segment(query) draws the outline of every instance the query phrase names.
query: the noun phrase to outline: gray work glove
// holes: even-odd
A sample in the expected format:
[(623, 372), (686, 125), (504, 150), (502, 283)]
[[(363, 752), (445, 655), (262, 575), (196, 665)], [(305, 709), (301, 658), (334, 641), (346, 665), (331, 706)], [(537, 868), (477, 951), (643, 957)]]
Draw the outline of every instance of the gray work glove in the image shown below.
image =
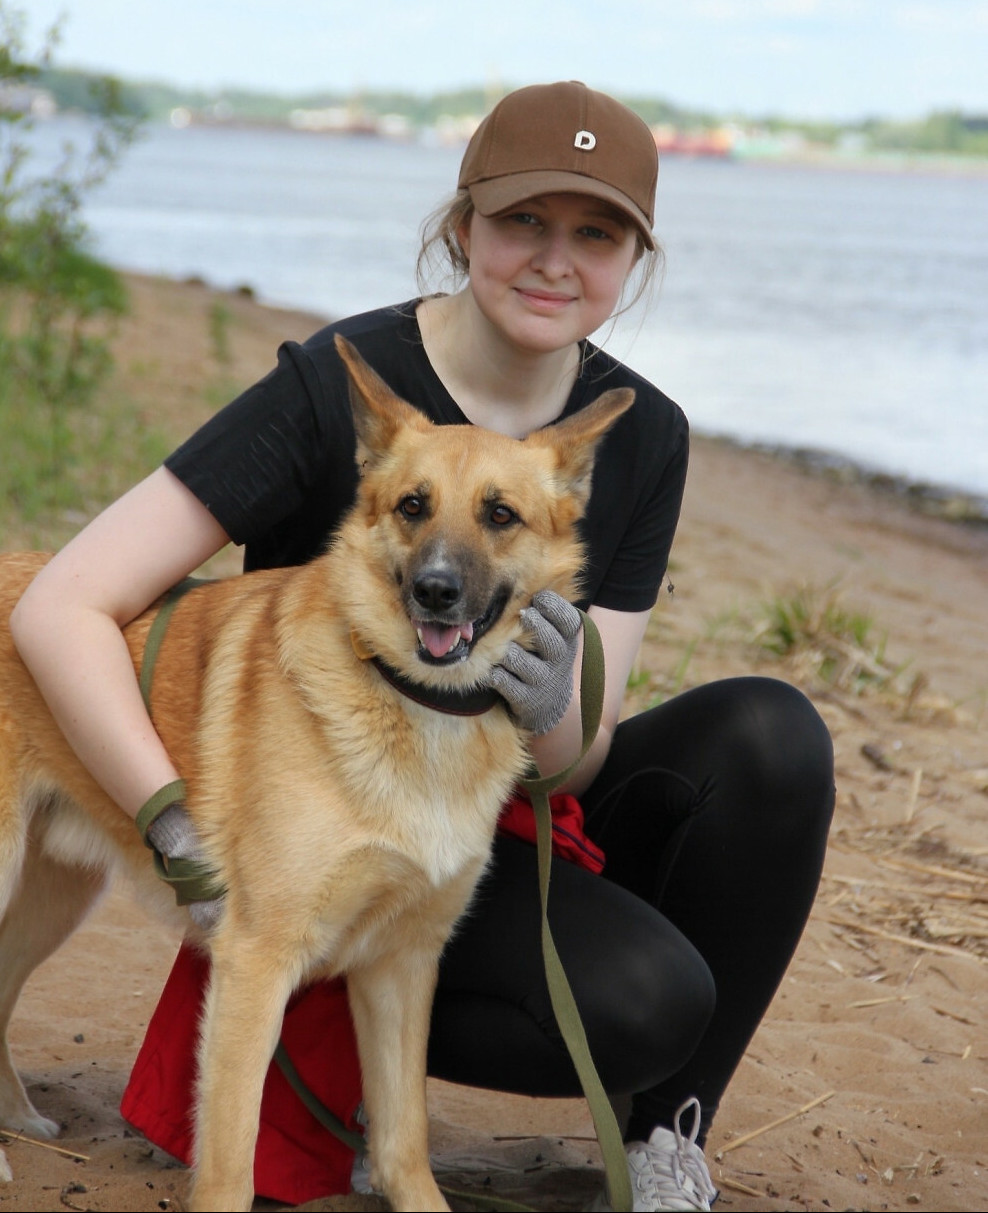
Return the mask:
[[(176, 798), (153, 817), (150, 823), (142, 830), (145, 841), (157, 854), (156, 864), (159, 876), (173, 886), (178, 904), (187, 906), (191, 918), (202, 929), (208, 931), (216, 925), (222, 913), (224, 890), (219, 886), (215, 873), (209, 868), (200, 840), (182, 799)], [(140, 814), (138, 820), (141, 829)]]
[(537, 737), (553, 729), (563, 717), (573, 693), (573, 667), (577, 651), (581, 617), (577, 609), (554, 591), (544, 590), (535, 594), (531, 606), (521, 612), (522, 623), (531, 635), (534, 652), (515, 642), (510, 643), (502, 660), (492, 671), (491, 685), (506, 701), (517, 723)]

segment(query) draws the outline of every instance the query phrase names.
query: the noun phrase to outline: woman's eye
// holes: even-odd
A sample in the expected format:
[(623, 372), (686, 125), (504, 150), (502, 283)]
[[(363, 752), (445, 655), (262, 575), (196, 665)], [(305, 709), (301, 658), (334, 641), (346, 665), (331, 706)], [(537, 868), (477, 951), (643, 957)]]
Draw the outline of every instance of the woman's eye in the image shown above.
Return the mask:
[(415, 495), (408, 495), (399, 502), (398, 508), (398, 512), (406, 518), (412, 519), (420, 517), (425, 513), (425, 504), (422, 497)]
[(611, 238), (608, 232), (600, 228), (592, 226), (586, 226), (582, 229), (584, 234), (594, 240), (607, 240)]

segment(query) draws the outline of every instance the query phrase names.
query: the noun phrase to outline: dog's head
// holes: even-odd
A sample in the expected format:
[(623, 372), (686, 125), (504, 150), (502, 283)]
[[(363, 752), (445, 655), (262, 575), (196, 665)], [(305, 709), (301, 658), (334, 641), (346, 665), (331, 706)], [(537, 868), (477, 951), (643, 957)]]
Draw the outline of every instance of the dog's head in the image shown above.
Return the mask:
[(518, 440), (471, 425), (436, 425), (393, 392), (343, 337), (336, 336), (336, 345), (349, 373), (361, 479), (355, 506), (338, 539), (351, 558), (349, 586), (344, 587), (354, 645), (361, 656), (378, 656), (406, 676), (426, 685), (466, 687), (483, 683), (509, 641), (521, 635), (519, 612), (545, 587), (574, 598), (583, 556), (576, 527), (588, 500), (596, 444), (635, 398), (632, 389), (611, 390), (574, 416)]

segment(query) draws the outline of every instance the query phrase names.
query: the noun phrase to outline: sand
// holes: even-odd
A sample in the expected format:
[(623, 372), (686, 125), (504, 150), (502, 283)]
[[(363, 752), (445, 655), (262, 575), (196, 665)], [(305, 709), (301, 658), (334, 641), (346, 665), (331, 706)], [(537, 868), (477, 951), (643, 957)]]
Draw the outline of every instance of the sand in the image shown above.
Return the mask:
[[(824, 877), (807, 930), (790, 969), (725, 1098), (707, 1147), (724, 1210), (976, 1210), (988, 1208), (988, 674), (988, 530), (919, 515), (901, 501), (854, 481), (812, 475), (764, 455), (698, 437), (670, 578), (649, 630), (628, 710), (716, 677), (758, 670), (792, 681), (811, 696), (832, 730), (837, 752), (838, 802)], [(188, 1174), (124, 1125), (117, 1106), (130, 1067), (179, 941), (120, 889), (114, 889), (74, 938), (30, 979), (10, 1032), (13, 1052), (38, 1108), (64, 1125), (58, 1152), (19, 1140), (5, 1146), (13, 1180), (0, 1186), (0, 1209), (181, 1209)], [(121, 334), (119, 376), (179, 437), (206, 414), (202, 384), (246, 383), (269, 368), (278, 340), (311, 332), (313, 317), (260, 308), (248, 297), (215, 294), (202, 286), (133, 279), (134, 311)], [(477, 1169), (464, 1180), (547, 1209), (580, 1209), (600, 1183), (596, 1147), (583, 1101), (535, 1101), (431, 1083), (434, 1154), (443, 1160), (472, 1158)], [(791, 605), (801, 595), (817, 634), (786, 658), (764, 648), (766, 607)], [(314, 1202), (311, 1209), (381, 1208), (381, 1201), (350, 1196)], [(223, 308), (229, 353), (216, 350), (216, 306)], [(834, 637), (840, 612), (859, 626)], [(817, 669), (829, 653), (828, 677)]]

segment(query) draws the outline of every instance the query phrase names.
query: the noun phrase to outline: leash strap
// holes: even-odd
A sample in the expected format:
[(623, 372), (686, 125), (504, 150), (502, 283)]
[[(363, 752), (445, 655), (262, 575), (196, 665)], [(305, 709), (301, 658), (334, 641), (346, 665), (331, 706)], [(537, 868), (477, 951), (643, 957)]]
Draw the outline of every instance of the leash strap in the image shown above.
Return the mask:
[(305, 1084), (294, 1065), (284, 1045), (283, 1041), (279, 1039), (273, 1058), (289, 1084), (308, 1111), (313, 1115), (318, 1122), (357, 1154), (362, 1154), (366, 1152), (367, 1147), (362, 1133), (349, 1129)]
[(184, 779), (178, 779), (162, 787), (147, 800), (137, 813), (135, 823), (146, 845), (152, 846), (147, 837), (147, 831), (157, 818), (168, 808), (173, 804), (184, 801), (186, 797), (186, 787)]
[(611, 1208), (616, 1211), (631, 1211), (633, 1204), (626, 1154), (620, 1130), (612, 1106), (594, 1065), (578, 1009), (552, 937), (548, 919), (551, 849), (551, 813), (548, 794), (569, 776), (589, 749), (598, 731), (603, 707), (604, 683), (604, 660), (602, 644), (596, 626), (583, 612), (584, 648), (581, 675), (581, 710), (583, 741), (580, 757), (562, 772), (546, 777), (534, 775), (521, 782), (531, 798), (535, 817), (542, 921), (541, 928), (543, 958), (552, 1008), (577, 1073), (591, 1113), (603, 1157)]
[(189, 577), (170, 589), (164, 596), (162, 604), (150, 626), (143, 654), (139, 678), (139, 685), (146, 710), (151, 714), (151, 692), (156, 661), (173, 611), (185, 593), (199, 585), (208, 584), (206, 580)]
[[(184, 780), (180, 779), (166, 785), (151, 796), (139, 810), (135, 820), (144, 843), (152, 852), (156, 875), (173, 889), (179, 907), (198, 901), (215, 900), (223, 896), (227, 889), (217, 881), (216, 874), (208, 865), (194, 859), (162, 856), (147, 837), (147, 830), (170, 805), (185, 801), (186, 789)], [(139, 674), (139, 685), (146, 710), (151, 716), (151, 693), (155, 666), (173, 611), (180, 600), (189, 590), (206, 583), (203, 579), (186, 578), (167, 593), (148, 631)]]

